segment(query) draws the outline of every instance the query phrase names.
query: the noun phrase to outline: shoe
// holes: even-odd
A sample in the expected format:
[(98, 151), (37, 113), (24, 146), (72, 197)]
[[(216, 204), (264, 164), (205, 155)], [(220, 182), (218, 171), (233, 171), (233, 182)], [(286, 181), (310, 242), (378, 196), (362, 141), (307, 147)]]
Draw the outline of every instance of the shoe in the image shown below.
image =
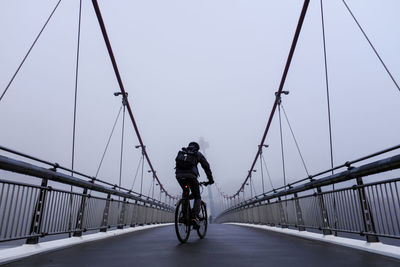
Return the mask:
[(192, 224), (194, 229), (199, 229), (200, 227), (200, 223), (198, 219), (197, 218), (193, 218), (192, 220)]

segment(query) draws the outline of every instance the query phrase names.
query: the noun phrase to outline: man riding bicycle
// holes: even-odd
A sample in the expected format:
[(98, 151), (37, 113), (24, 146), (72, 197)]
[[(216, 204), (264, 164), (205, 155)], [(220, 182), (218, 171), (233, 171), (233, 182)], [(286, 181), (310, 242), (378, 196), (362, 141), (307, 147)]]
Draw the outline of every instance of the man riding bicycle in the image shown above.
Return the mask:
[[(177, 164), (176, 169), (176, 178), (181, 187), (185, 192), (185, 186), (188, 185), (192, 193), (194, 200), (193, 208), (191, 212), (192, 221), (194, 225), (199, 226), (199, 214), (201, 202), (201, 197), (200, 192), (199, 183), (197, 179), (199, 175), (197, 165), (199, 161), (206, 174), (210, 185), (214, 183), (214, 182), (210, 166), (203, 154), (199, 151), (200, 147), (198, 143), (194, 142), (190, 142), (187, 148), (183, 148), (178, 154), (176, 161)], [(193, 157), (192, 163), (187, 163), (186, 165), (180, 162), (188, 159), (189, 162), (191, 157)], [(183, 195), (184, 198), (184, 192)]]

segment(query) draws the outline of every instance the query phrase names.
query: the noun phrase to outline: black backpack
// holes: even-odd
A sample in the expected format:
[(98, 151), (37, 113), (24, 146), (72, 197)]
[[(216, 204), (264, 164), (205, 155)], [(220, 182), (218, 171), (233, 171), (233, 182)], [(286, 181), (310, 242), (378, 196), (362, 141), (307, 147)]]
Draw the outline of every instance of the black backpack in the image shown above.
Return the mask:
[(176, 169), (183, 170), (190, 170), (195, 166), (197, 165), (198, 161), (197, 157), (197, 153), (196, 151), (184, 150), (180, 150), (175, 160), (176, 162)]

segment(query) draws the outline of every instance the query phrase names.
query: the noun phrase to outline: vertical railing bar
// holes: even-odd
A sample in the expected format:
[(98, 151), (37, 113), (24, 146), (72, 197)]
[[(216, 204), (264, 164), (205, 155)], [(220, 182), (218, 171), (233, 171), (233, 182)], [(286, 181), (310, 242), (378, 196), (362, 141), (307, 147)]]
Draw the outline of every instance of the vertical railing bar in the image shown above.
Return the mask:
[(19, 200), (20, 188), (21, 188), (18, 184), (17, 186), (17, 192), (15, 204), (14, 208), (13, 217), (10, 229), (10, 233), (9, 238), (12, 238), (12, 233), (14, 232), (15, 222), (16, 217), (17, 207), (20, 202), (17, 200)]
[(381, 227), (382, 233), (385, 234), (385, 227), (383, 219), (382, 210), (382, 202), (380, 200), (379, 189), (377, 184), (376, 188), (376, 192), (377, 200), (379, 211)]
[(63, 223), (62, 228), (63, 229), (66, 231), (70, 231), (71, 230), (69, 226), (70, 226), (70, 215), (72, 211), (72, 193), (70, 192), (66, 193), (65, 194), (65, 212), (64, 216), (65, 220)]
[(85, 204), (85, 208), (83, 212), (83, 218), (81, 223), (82, 227), (81, 226), (82, 230), (86, 229), (88, 218), (91, 207), (91, 203), (90, 201), (91, 199), (89, 194), (87, 194), (86, 197)]
[(96, 210), (100, 212), (98, 214), (101, 216), (96, 216), (95, 219), (95, 223), (96, 225), (100, 225), (101, 226), (102, 217), (101, 215), (102, 207), (106, 206), (105, 205), (105, 201), (104, 199), (100, 199), (102, 200), (98, 201), (97, 205)]
[[(48, 199), (48, 206), (46, 210), (46, 220), (43, 226), (46, 231), (43, 232), (50, 233), (51, 233), (50, 227), (51, 219), (54, 215), (54, 210), (55, 212), (54, 205), (54, 200), (56, 192), (52, 190), (48, 190), (47, 195), (48, 193), (47, 201)], [(49, 195), (50, 193), (50, 197)]]
[(393, 235), (395, 232), (395, 226), (393, 220), (393, 215), (392, 211), (390, 207), (391, 206), (390, 203), (389, 196), (388, 192), (387, 187), (391, 185), (386, 183), (385, 186), (386, 199), (388, 207), (390, 218), (392, 225)]
[(353, 215), (355, 229), (360, 230), (361, 228), (360, 218), (359, 213), (360, 215), (359, 206), (357, 202), (359, 201), (357, 197), (355, 195), (359, 193), (355, 189), (350, 192), (350, 196), (352, 200), (351, 202), (353, 207), (353, 211), (352, 215)]
[(346, 211), (346, 207), (343, 201), (343, 197), (342, 195), (343, 191), (340, 190), (335, 192), (333, 197), (337, 202), (336, 208), (337, 212), (337, 219), (336, 217), (337, 223), (337, 228), (340, 229), (348, 229), (348, 222), (345, 211)]
[(370, 215), (371, 225), (373, 222), (373, 228), (375, 229), (375, 233), (377, 233), (375, 223), (376, 219), (374, 220), (372, 219), (376, 217), (373, 214), (371, 206), (371, 202), (373, 202), (374, 201), (369, 192), (369, 187), (364, 185), (364, 189), (366, 196), (366, 197), (368, 201), (368, 206)]
[[(398, 207), (400, 210), (400, 200), (398, 190), (397, 182), (394, 182), (394, 185), (396, 192)], [(400, 235), (400, 217), (397, 217), (397, 221), (396, 219), (399, 229), (398, 235), (399, 233)]]
[(350, 195), (352, 199), (352, 201), (354, 212), (353, 214), (356, 226), (356, 229), (361, 229), (360, 213), (359, 204), (359, 200), (357, 196), (358, 194), (357, 189), (354, 189)]
[[(6, 218), (7, 207), (8, 201), (8, 197), (10, 188), (10, 184), (7, 184), (7, 190), (6, 197), (4, 203), (4, 209), (3, 209), (4, 211), (0, 226), (0, 236), (2, 233), (4, 223), (4, 219)], [(6, 231), (5, 229), (4, 238), (6, 238)]]
[[(96, 220), (95, 218), (95, 214), (101, 214), (101, 213), (98, 207), (99, 207), (99, 202), (101, 202), (102, 201), (91, 197), (90, 200), (89, 198), (91, 207), (88, 211), (88, 227), (94, 225)], [(96, 221), (100, 221), (100, 218), (99, 220)]]
[(315, 222), (314, 219), (315, 217), (311, 216), (314, 211), (313, 206), (313, 202), (312, 200), (313, 196), (305, 198), (302, 198), (301, 204), (302, 203), (304, 204), (302, 205), (301, 205), (303, 213), (306, 216), (303, 216), (303, 220), (306, 227), (309, 226), (313, 226)]
[[(1, 187), (2, 187), (0, 197), (0, 215), (3, 215), (1, 216), (2, 218), (6, 215), (1, 213), (3, 209), (1, 208), (2, 206), (3, 201), (4, 203), (3, 199), (4, 195), (2, 194), (4, 194), (4, 190), (5, 184), (3, 183), (2, 182)], [(0, 239), (2, 236), (1, 227), (1, 223), (0, 226)], [(5, 213), (5, 208), (4, 211)]]
[(67, 229), (69, 220), (68, 214), (69, 198), (69, 192), (67, 193), (63, 192), (61, 195), (61, 202), (62, 204), (60, 216), (61, 219), (58, 221), (58, 225), (56, 222), (55, 224), (56, 229), (58, 227), (64, 231)]
[[(337, 212), (336, 213), (335, 209), (337, 210), (337, 207), (335, 207), (336, 196), (339, 194), (337, 194), (338, 192), (336, 191), (332, 191), (334, 192), (330, 193), (330, 204), (331, 208), (330, 210), (332, 214), (332, 218), (334, 218), (335, 222), (333, 224), (335, 229), (341, 229), (338, 224), (338, 220), (340, 220), (337, 218), (338, 216)], [(337, 233), (338, 232), (335, 232), (335, 236)]]
[(35, 193), (37, 189), (33, 187), (31, 187), (28, 205), (27, 207), (27, 211), (26, 215), (25, 224), (24, 223), (25, 227), (24, 232), (26, 235), (30, 234), (29, 231), (29, 221), (30, 219), (33, 215), (30, 214), (32, 210), (34, 213), (33, 209), (35, 208), (31, 207), (35, 204), (32, 204)]
[(382, 198), (382, 206), (383, 204), (385, 222), (386, 222), (387, 232), (386, 231), (385, 227), (384, 229), (384, 234), (389, 234), (389, 229), (387, 217), (386, 205), (385, 205), (383, 192), (382, 188), (382, 184), (378, 184), (380, 185), (380, 189)]
[(57, 227), (57, 225), (58, 221), (61, 225), (62, 223), (62, 212), (64, 197), (62, 196), (64, 196), (63, 192), (58, 192), (57, 195), (57, 203), (56, 208), (57, 210), (55, 214), (54, 219), (51, 224), (51, 228), (53, 232), (56, 232), (57, 230), (62, 231), (64, 230), (61, 226), (58, 230)]
[(379, 216), (377, 207), (378, 197), (375, 197), (375, 192), (377, 192), (376, 187), (374, 184), (373, 186), (369, 186), (369, 191), (371, 192), (370, 194), (372, 197), (373, 208), (375, 213), (374, 215), (377, 217), (376, 222), (376, 228), (377, 233), (379, 233), (381, 228), (380, 225)]
[(316, 194), (310, 198), (310, 200), (313, 206), (313, 211), (312, 209), (311, 214), (313, 213), (315, 214), (311, 220), (312, 220), (314, 224), (313, 226), (316, 227), (322, 227), (322, 214), (320, 214), (320, 210), (318, 206), (318, 195)]
[(60, 218), (61, 209), (62, 201), (62, 197), (63, 193), (61, 192), (55, 192), (55, 196), (57, 200), (56, 199), (55, 210), (54, 215), (49, 227), (51, 232), (56, 232), (57, 230), (56, 226), (56, 222), (61, 221)]
[(353, 229), (351, 225), (351, 221), (350, 212), (351, 206), (350, 208), (351, 203), (349, 203), (346, 197), (346, 194), (348, 190), (344, 190), (340, 192), (342, 204), (343, 210), (343, 216), (345, 217), (346, 223), (346, 228), (351, 230)]
[[(93, 210), (92, 213), (92, 221), (91, 223), (97, 226), (97, 225), (101, 225), (97, 223), (101, 221), (101, 216), (98, 216), (98, 219), (96, 215), (101, 215), (101, 205), (100, 205), (104, 200), (95, 199), (92, 201), (96, 201), (95, 200), (97, 201), (92, 203), (95, 205)], [(96, 214), (95, 212), (96, 210)]]
[[(17, 230), (16, 234), (17, 236), (21, 236), (22, 235), (22, 231), (25, 220), (26, 208), (27, 207), (29, 191), (30, 187), (25, 187), (24, 186), (24, 191), (25, 189), (26, 188), (26, 198), (24, 193), (23, 195), (24, 197), (22, 202), (24, 202), (21, 207), (22, 213), (22, 220), (20, 225)], [(18, 235), (18, 231), (19, 229), (19, 233)], [(22, 208), (23, 206), (23, 210)]]
[(54, 210), (51, 217), (53, 217), (52, 218), (49, 224), (49, 231), (54, 232), (56, 232), (56, 230), (54, 227), (55, 222), (59, 221), (59, 207), (61, 200), (61, 196), (62, 192), (57, 191), (53, 191), (54, 195), (54, 201), (55, 201), (53, 206)]
[(347, 196), (349, 190), (345, 190), (341, 192), (343, 204), (346, 208), (345, 207), (344, 213), (346, 217), (347, 221), (347, 223), (346, 227), (351, 230), (355, 230), (354, 229), (352, 225), (351, 212), (351, 204)]
[(17, 237), (18, 235), (18, 231), (20, 227), (19, 227), (21, 223), (20, 218), (21, 220), (21, 216), (23, 209), (23, 203), (25, 190), (26, 186), (21, 186), (22, 190), (20, 199), (18, 201), (19, 205), (20, 203), (18, 210), (18, 217), (16, 217), (16, 222), (14, 235), (12, 236)]
[(101, 214), (100, 208), (99, 210), (99, 203), (103, 201), (103, 200), (92, 198), (92, 207), (90, 211), (90, 225), (95, 225), (97, 226), (95, 227), (100, 226), (95, 223), (101, 221), (101, 219), (100, 217), (97, 221), (96, 216)]
[(63, 192), (59, 192), (58, 197), (58, 202), (56, 208), (57, 208), (57, 212), (55, 216), (55, 221), (52, 222), (51, 228), (54, 233), (57, 229), (57, 224), (59, 225), (59, 229), (60, 231), (64, 231), (64, 228), (62, 227), (63, 223), (63, 218), (64, 201), (64, 197), (65, 193)]
[(10, 203), (8, 211), (7, 220), (5, 228), (5, 238), (7, 235), (9, 222), (10, 220), (11, 215), (10, 217), (12, 211), (12, 207), (15, 191), (15, 186), (14, 184), (10, 185), (12, 186), (11, 196)]
[(96, 200), (97, 199), (93, 198), (89, 195), (88, 200), (87, 216), (85, 223), (86, 228), (89, 228), (91, 224), (92, 219), (92, 215), (95, 210), (95, 205), (94, 205)]
[(352, 221), (352, 225), (353, 229), (359, 229), (358, 226), (357, 222), (357, 218), (356, 218), (355, 214), (359, 214), (357, 212), (357, 205), (354, 198), (355, 191), (353, 190), (348, 190), (347, 194), (349, 201), (349, 202), (351, 206), (351, 210), (350, 214)]

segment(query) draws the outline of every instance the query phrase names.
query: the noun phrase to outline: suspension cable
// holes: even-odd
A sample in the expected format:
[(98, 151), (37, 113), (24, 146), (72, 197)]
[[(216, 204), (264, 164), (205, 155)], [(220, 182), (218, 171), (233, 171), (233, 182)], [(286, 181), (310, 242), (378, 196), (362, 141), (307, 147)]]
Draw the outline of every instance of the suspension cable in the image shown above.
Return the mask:
[(281, 152), (282, 163), (283, 173), (284, 185), (286, 185), (286, 178), (285, 165), (284, 148), (283, 138), (282, 131), (281, 114), (280, 108), (281, 106), (281, 100), (279, 100), (278, 105), (279, 124), (280, 134)]
[[(321, 21), (322, 30), (323, 44), (324, 58), (325, 78), (326, 89), (327, 101), (328, 115), (329, 133), (330, 151), (330, 155), (331, 167), (333, 170), (333, 151), (332, 132), (331, 119), (330, 98), (329, 88), (328, 75), (327, 59), (326, 46), (325, 28), (324, 15), (323, 8), (323, 4), (322, 0), (320, 0)], [(332, 173), (333, 175), (333, 171), (332, 169)]]
[[(322, 31), (323, 43), (324, 59), (325, 77), (327, 101), (328, 115), (329, 130), (330, 152), (330, 157), (332, 172), (332, 176), (334, 173), (333, 167), (334, 165), (333, 152), (332, 131), (331, 116), (330, 101), (328, 71), (327, 62), (326, 43), (325, 28), (325, 24), (323, 8), (323, 0), (320, 0), (321, 20)], [(337, 197), (333, 196), (334, 221), (334, 223), (335, 228), (337, 228), (337, 217), (336, 198)], [(336, 185), (332, 184), (332, 190), (335, 190), (335, 186)], [(337, 235), (337, 231), (335, 231), (335, 235)]]
[(0, 101), (1, 101), (12, 83), (18, 73), (23, 65), (25, 61), (29, 55), (31, 51), (35, 45), (50, 20), (58, 7), (61, 1), (62, 0), (59, 0), (55, 7), (53, 9), (50, 15), (44, 25), (41, 29), (39, 33), (32, 44), (28, 51), (21, 62), (11, 79), (0, 97)]
[(144, 153), (142, 149), (142, 157), (143, 161), (142, 159), (141, 178), (140, 193), (141, 196), (142, 194), (143, 184), (144, 168)]
[(75, 81), (74, 100), (73, 121), (72, 145), (72, 168), (71, 166), (72, 172), (72, 176), (73, 174), (74, 168), (75, 148), (76, 127), (76, 118), (77, 102), (78, 84), (79, 64), (80, 41), (81, 24), (82, 4), (82, 0), (80, 0), (79, 13), (78, 31), (77, 44), (76, 64), (75, 73)]
[[(310, 0), (305, 0), (303, 5), (294, 36), (292, 42), (288, 57), (285, 66), (280, 83), (278, 91), (276, 92), (277, 96), (275, 99), (268, 121), (263, 135), (261, 140), (260, 145), (264, 144), (266, 137), (268, 133), (277, 107), (278, 101), (278, 97), (282, 93), (283, 89), (289, 69), (295, 50), (300, 33), (304, 20), (308, 7)], [(235, 194), (231, 195), (234, 196), (239, 195), (242, 189), (246, 183), (249, 178), (249, 173), (244, 181)], [(251, 166), (250, 170), (253, 170), (258, 158), (259, 154), (259, 150), (258, 150)]]
[(382, 59), (372, 43), (368, 37), (360, 24), (351, 10), (347, 4), (345, 0), (342, 0), (343, 3), (355, 22), (361, 31), (367, 41), (380, 61), (382, 65), (385, 69), (387, 73), (390, 77), (393, 82), (399, 91), (400, 91), (400, 88), (398, 84), (391, 73), (386, 65)]
[(297, 140), (295, 136), (292, 128), (290, 123), (286, 112), (283, 105), (281, 103), (281, 107), (283, 111), (283, 113), (285, 117), (290, 130), (296, 146), (301, 159), (306, 172), (309, 177), (309, 173), (307, 168), (303, 157), (298, 144)]
[(124, 139), (124, 135), (125, 117), (125, 98), (123, 98), (123, 111), (122, 122), (121, 145), (120, 160), (120, 164), (119, 181), (119, 187), (121, 187), (122, 173), (123, 157)]
[(138, 172), (140, 168), (141, 164), (142, 159), (143, 161), (143, 156), (141, 156), (139, 162), (139, 163), (136, 170), (135, 175), (131, 188), (132, 191), (134, 186), (134, 185), (137, 178)]
[(152, 190), (153, 186), (154, 188), (154, 179), (153, 177), (152, 182), (150, 185), (149, 190), (147, 196), (150, 196), (150, 193), (152, 191), (153, 193), (152, 196), (153, 199), (154, 197), (154, 189), (153, 191)]
[(97, 178), (99, 172), (101, 167), (106, 153), (111, 139), (115, 129), (115, 127), (119, 118), (121, 111), (123, 107), (122, 105), (119, 110), (115, 121), (112, 128), (111, 133), (109, 137), (104, 151), (100, 162), (97, 170), (96, 173), (95, 177)]
[[(73, 119), (72, 145), (71, 166), (71, 176), (74, 176), (74, 168), (75, 150), (76, 128), (77, 101), (78, 85), (79, 63), (80, 41), (81, 24), (82, 6), (82, 0), (80, 0), (79, 5), (79, 14), (78, 25), (77, 42), (77, 46), (75, 74), (74, 100)], [(72, 209), (73, 201), (72, 197), (73, 187), (72, 184), (70, 188), (71, 193), (70, 198), (70, 203), (69, 224), (69, 230), (71, 230), (72, 226)], [(71, 236), (71, 232), (69, 232), (69, 237)]]
[(262, 186), (262, 190), (263, 194), (265, 192), (264, 179), (263, 168), (262, 155), (263, 151), (262, 153), (262, 147), (260, 148), (261, 150), (259, 155), (260, 167), (261, 172)]
[(253, 187), (254, 195), (255, 196), (257, 196), (256, 190), (254, 184), (253, 180), (252, 182), (253, 179), (250, 179), (251, 186)]
[[(92, 0), (93, 7), (95, 11), (98, 21), (106, 46), (113, 68), (116, 77), (120, 88), (121, 94), (126, 97), (126, 93), (119, 71), (113, 51), (111, 45), (105, 26), (97, 0)], [(174, 198), (175, 200), (175, 196), (169, 195), (157, 176), (153, 166), (147, 153), (144, 143), (142, 139), (131, 108), (129, 101), (126, 99), (126, 105), (128, 113), (135, 131), (137, 137), (141, 147), (142, 147), (142, 152), (144, 155), (151, 170), (155, 176), (155, 178), (159, 184), (162, 189), (166, 192), (166, 194)], [(308, 1), (310, 0), (305, 0)]]
[(266, 171), (272, 188), (274, 191), (274, 188), (270, 174), (268, 169), (267, 166), (265, 159), (264, 155), (263, 157), (262, 155), (262, 160), (263, 160)]

